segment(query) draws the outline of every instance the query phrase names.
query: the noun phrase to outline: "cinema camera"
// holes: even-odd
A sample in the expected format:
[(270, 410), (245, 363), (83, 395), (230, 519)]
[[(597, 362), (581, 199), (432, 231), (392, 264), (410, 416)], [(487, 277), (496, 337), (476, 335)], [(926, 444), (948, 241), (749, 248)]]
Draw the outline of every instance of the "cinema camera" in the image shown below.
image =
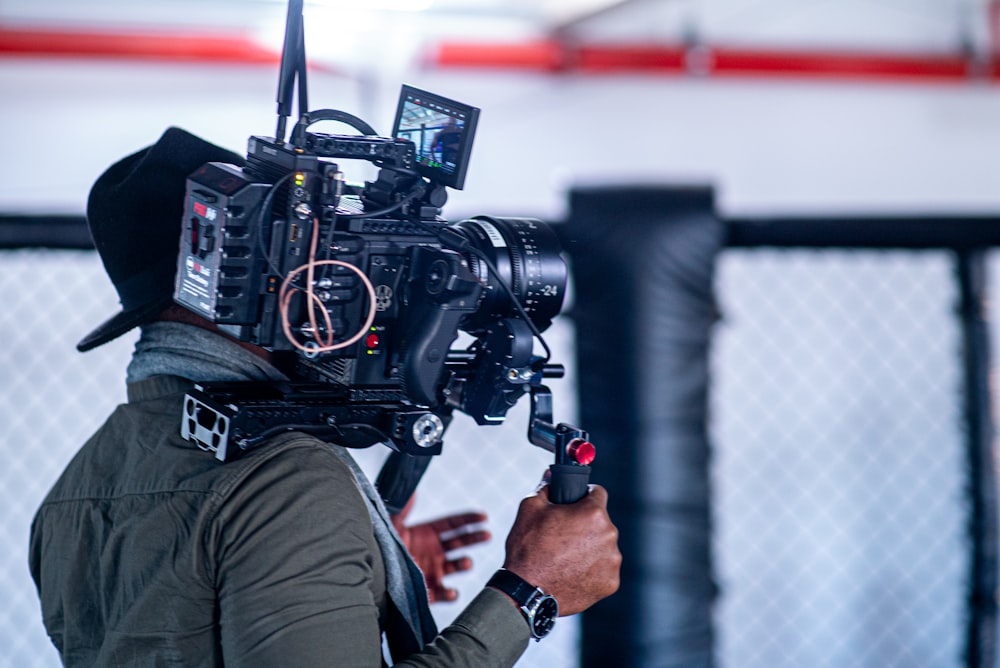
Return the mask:
[[(284, 383), (205, 383), (186, 396), (181, 434), (224, 461), (236, 457), (280, 431), (302, 430), (352, 448), (384, 442), (394, 450), (376, 482), (390, 510), (398, 510), (410, 496), (432, 456), (441, 452), (443, 436), (455, 408), (473, 417), (479, 425), (499, 424), (522, 395), (531, 392), (530, 441), (557, 454), (553, 474), (567, 502), (584, 495), (594, 451), (585, 432), (566, 424), (553, 425), (551, 396), (542, 379), (562, 375), (541, 335), (562, 307), (568, 273), (554, 231), (539, 220), (478, 216), (452, 225), (440, 216), (449, 188), (463, 188), (480, 109), (408, 86), (402, 87), (391, 137), (380, 137), (364, 120), (330, 109), (307, 112), (301, 0), (290, 1), (278, 93), (277, 137), (250, 137), (245, 167), (208, 162), (188, 178), (174, 301), (211, 321), (236, 338), (293, 359), (293, 381)], [(336, 160), (365, 160), (379, 167), (377, 178), (360, 186), (348, 184)], [(360, 135), (326, 134), (309, 130), (317, 121), (338, 121), (353, 127)], [(299, 118), (287, 142), (284, 137), (297, 75)], [(472, 336), (466, 349), (452, 349), (462, 331)], [(544, 347), (545, 356), (534, 355), (535, 339)]]

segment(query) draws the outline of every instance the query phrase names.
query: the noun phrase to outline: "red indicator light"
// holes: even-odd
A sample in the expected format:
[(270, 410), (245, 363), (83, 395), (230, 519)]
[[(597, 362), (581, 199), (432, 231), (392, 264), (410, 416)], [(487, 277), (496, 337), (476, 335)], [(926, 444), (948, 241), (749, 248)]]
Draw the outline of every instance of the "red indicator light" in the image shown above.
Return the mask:
[(380, 342), (379, 338), (377, 334), (372, 333), (367, 336), (365, 340), (365, 343), (368, 348), (371, 349), (377, 348)]
[(567, 454), (570, 460), (585, 466), (591, 464), (596, 458), (596, 447), (590, 442), (578, 438), (572, 440), (567, 446)]
[(203, 217), (207, 217), (207, 207), (205, 204), (196, 201), (193, 206), (195, 213), (199, 216)]

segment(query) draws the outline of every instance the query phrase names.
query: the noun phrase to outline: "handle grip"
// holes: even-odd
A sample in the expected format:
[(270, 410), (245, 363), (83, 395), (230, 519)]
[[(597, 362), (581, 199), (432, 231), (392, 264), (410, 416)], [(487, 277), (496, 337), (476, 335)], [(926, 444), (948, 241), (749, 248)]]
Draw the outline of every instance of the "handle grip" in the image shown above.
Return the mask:
[(550, 473), (548, 491), (550, 501), (557, 504), (569, 504), (574, 503), (584, 497), (589, 492), (589, 478), (592, 467), (574, 464), (554, 464), (549, 467)]
[(429, 465), (431, 456), (415, 456), (393, 450), (385, 461), (375, 483), (376, 488), (382, 498), (387, 510), (391, 515), (398, 514), (406, 504), (412, 495)]

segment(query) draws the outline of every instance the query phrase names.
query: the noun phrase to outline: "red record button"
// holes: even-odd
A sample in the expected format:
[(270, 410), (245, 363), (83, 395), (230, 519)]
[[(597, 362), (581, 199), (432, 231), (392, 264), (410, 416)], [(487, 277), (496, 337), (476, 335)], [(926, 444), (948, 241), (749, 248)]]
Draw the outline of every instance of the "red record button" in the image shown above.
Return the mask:
[(578, 464), (586, 466), (592, 463), (596, 457), (596, 448), (591, 442), (578, 438), (572, 440), (567, 446), (567, 454), (570, 460), (574, 461)]
[(365, 342), (366, 346), (370, 349), (374, 349), (378, 347), (380, 342), (379, 336), (375, 333), (371, 333), (366, 337)]

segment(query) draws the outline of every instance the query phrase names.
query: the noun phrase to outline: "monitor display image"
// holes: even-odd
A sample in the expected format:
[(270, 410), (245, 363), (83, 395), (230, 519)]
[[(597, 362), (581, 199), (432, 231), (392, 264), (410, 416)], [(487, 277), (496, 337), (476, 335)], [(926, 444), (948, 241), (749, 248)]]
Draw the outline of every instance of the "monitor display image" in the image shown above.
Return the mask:
[(415, 144), (418, 169), (420, 173), (432, 181), (457, 189), (463, 186), (480, 109), (408, 86), (403, 86), (396, 115), (393, 131), (394, 137), (410, 140)]

